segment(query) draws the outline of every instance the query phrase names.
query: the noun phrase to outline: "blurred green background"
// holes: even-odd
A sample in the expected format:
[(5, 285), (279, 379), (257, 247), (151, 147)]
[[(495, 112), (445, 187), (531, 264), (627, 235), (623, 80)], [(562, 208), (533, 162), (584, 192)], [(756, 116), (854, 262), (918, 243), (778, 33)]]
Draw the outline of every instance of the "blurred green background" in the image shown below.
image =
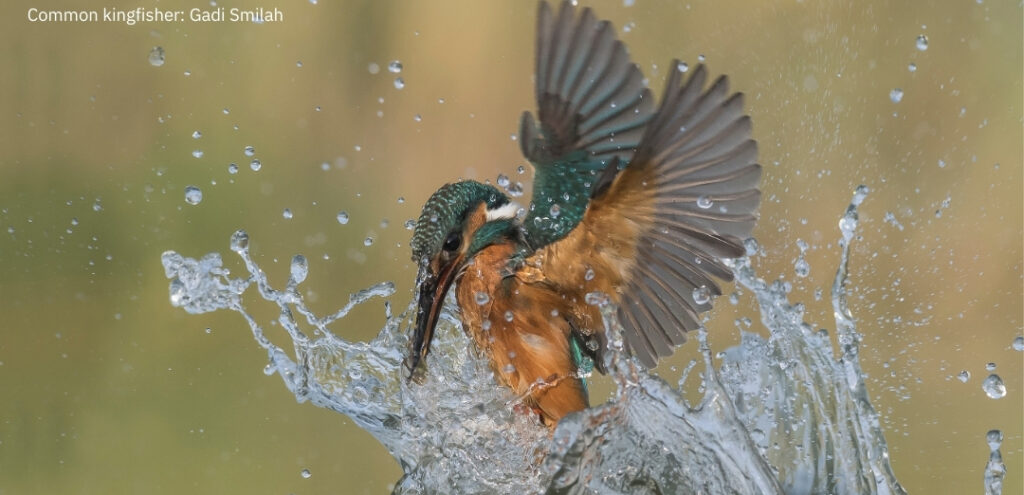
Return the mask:
[[(529, 185), (513, 135), (521, 110), (532, 109), (533, 2), (418, 2), (277, 0), (285, 21), (272, 23), (30, 23), (27, 9), (210, 8), (208, 1), (14, 1), (0, 7), (0, 457), (0, 493), (382, 493), (400, 476), (400, 469), (374, 440), (341, 415), (296, 402), (277, 377), (263, 376), (266, 354), (255, 345), (242, 319), (233, 313), (192, 316), (170, 306), (159, 254), (170, 248), (190, 257), (220, 251), (236, 274), (243, 271), (227, 247), (231, 231), (247, 228), (255, 256), (277, 285), (284, 285), (291, 255), (302, 252), (311, 260), (306, 297), (320, 314), (341, 307), (350, 292), (387, 279), (398, 284), (393, 306), (406, 307), (413, 278), (404, 226), (435, 187), (457, 178), (493, 179), (501, 172)], [(808, 322), (834, 329), (827, 295), (838, 258), (837, 222), (858, 183), (870, 186), (852, 259), (852, 309), (865, 336), (862, 355), (874, 404), (881, 414), (896, 475), (912, 493), (981, 493), (989, 428), (1005, 432), (1006, 493), (1022, 492), (1022, 356), (1010, 344), (1022, 331), (1022, 8), (1020, 2), (810, 2), (617, 0), (585, 3), (613, 23), (658, 92), (673, 56), (694, 65), (702, 55), (713, 73), (729, 73), (733, 89), (745, 92), (764, 166), (762, 219), (755, 232), (767, 254), (754, 261), (765, 278), (783, 277), (795, 286), (790, 299), (806, 302)], [(717, 350), (737, 341), (736, 317), (758, 318), (749, 299), (735, 307), (722, 300), (710, 325)], [(334, 330), (350, 339), (371, 339), (383, 322), (380, 300), (360, 308)], [(990, 361), (1006, 383), (1007, 397), (993, 401), (980, 388)], [(808, 244), (809, 277), (793, 274), (800, 239)], [(204, 200), (194, 207), (183, 200), (186, 185), (200, 187)], [(696, 346), (688, 346), (659, 369), (688, 362)], [(166, 50), (165, 64), (153, 67), (147, 58), (155, 45)], [(263, 168), (251, 171), (244, 147), (253, 146)], [(387, 70), (392, 60), (402, 61), (400, 74)], [(963, 369), (972, 373), (966, 384), (954, 377)], [(335, 219), (340, 210), (351, 216), (344, 226)]]

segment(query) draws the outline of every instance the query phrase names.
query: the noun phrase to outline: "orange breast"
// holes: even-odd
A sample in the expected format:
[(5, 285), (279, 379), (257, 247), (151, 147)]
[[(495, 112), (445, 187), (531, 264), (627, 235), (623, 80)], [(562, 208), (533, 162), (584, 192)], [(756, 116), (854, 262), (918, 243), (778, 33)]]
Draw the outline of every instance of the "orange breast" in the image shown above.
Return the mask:
[(530, 283), (510, 275), (507, 262), (514, 252), (514, 247), (508, 244), (489, 246), (476, 255), (457, 284), (456, 293), (464, 329), (488, 358), (498, 378), (518, 394), (528, 395), (528, 400), (540, 410), (545, 422), (552, 426), (566, 414), (589, 407), (581, 380), (575, 377), (576, 367), (572, 361), (569, 346), (571, 303), (544, 283)]

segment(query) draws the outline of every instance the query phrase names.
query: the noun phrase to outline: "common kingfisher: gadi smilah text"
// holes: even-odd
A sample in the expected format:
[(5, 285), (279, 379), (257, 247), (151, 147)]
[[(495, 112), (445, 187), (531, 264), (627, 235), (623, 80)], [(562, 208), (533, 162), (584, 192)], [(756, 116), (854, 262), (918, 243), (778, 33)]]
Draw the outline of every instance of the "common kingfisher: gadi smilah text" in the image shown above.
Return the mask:
[(499, 381), (521, 394), (551, 428), (566, 414), (588, 407), (588, 396), (579, 370), (601, 365), (606, 340), (600, 310), (587, 302), (587, 293), (605, 293), (616, 305), (628, 352), (649, 368), (674, 351), (700, 323), (700, 313), (711, 309), (711, 296), (721, 294), (717, 280), (732, 281), (732, 274), (721, 259), (740, 257), (756, 220), (760, 199), (756, 141), (751, 139), (751, 120), (743, 111), (743, 94), (729, 94), (726, 77), (719, 77), (705, 90), (708, 74), (703, 64), (690, 69), (673, 60), (662, 100), (657, 109), (639, 68), (633, 64), (609, 22), (596, 20), (590, 8), (579, 12), (566, 0), (556, 15), (545, 1), (539, 2), (535, 60), (538, 117), (523, 113), (518, 139), (522, 152), (535, 168), (532, 199), (525, 212), (496, 187), (469, 180), (443, 185), (425, 203), (411, 242), (413, 259), (418, 265), (418, 310), (407, 366), (412, 373), (427, 356), (444, 297), (454, 284), (463, 327), (478, 349), (487, 356)]

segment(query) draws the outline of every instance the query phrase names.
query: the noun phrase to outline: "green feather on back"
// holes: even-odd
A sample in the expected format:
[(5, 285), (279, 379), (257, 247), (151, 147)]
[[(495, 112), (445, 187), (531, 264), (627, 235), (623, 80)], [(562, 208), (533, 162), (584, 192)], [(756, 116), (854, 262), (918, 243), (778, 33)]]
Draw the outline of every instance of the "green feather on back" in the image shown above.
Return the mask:
[(588, 160), (583, 152), (575, 152), (573, 157), (555, 163), (537, 166), (532, 199), (524, 225), (530, 245), (535, 249), (554, 242), (564, 237), (581, 221), (588, 205), (593, 186), (606, 165), (596, 160)]

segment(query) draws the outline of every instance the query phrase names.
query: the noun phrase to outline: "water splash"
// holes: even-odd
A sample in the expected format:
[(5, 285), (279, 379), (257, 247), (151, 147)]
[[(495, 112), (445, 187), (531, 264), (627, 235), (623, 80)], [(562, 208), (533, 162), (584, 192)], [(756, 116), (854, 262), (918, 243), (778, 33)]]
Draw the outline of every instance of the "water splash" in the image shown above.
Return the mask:
[(984, 486), (986, 495), (1000, 495), (1002, 492), (1002, 483), (1006, 473), (1006, 467), (1002, 459), (1000, 448), (1004, 436), (1000, 430), (990, 430), (986, 435), (986, 440), (990, 448), (990, 455), (989, 460), (986, 466), (984, 477)]
[[(803, 322), (803, 305), (789, 303), (783, 282), (768, 283), (757, 276), (746, 257), (729, 262), (738, 282), (755, 294), (768, 338), (743, 332), (741, 345), (720, 352), (722, 363), (716, 370), (703, 330), (697, 333), (705, 368), (701, 401), (693, 406), (680, 393), (686, 378), (676, 388), (644, 370), (622, 352), (621, 328), (612, 316), (615, 310), (600, 293), (588, 295), (587, 301), (600, 306), (609, 330), (604, 363), (617, 387), (610, 401), (563, 419), (551, 436), (532, 414), (526, 414), (508, 388), (498, 387), (487, 362), (469, 349), (450, 296), (442, 311), (426, 372), (414, 382), (403, 379), (402, 364), (413, 307), (394, 317), (388, 314), (384, 327), (370, 343), (349, 342), (327, 329), (359, 303), (395, 292), (390, 282), (354, 294), (346, 306), (322, 319), (308, 310), (297, 288), (309, 273), (303, 257), (295, 257), (286, 289), (275, 290), (248, 253), (248, 237), (242, 230), (232, 236), (231, 247), (242, 258), (249, 276), (232, 279), (216, 253), (194, 261), (169, 250), (163, 256), (172, 304), (194, 314), (226, 308), (240, 313), (269, 357), (266, 372), (278, 374), (296, 398), (345, 414), (380, 441), (401, 465), (405, 474), (395, 485), (395, 493), (446, 492), (578, 493), (582, 492), (825, 493), (905, 494), (892, 472), (878, 415), (870, 404), (857, 354), (861, 337), (846, 301), (847, 265), (858, 221), (857, 208), (869, 192), (861, 185), (840, 223), (842, 254), (831, 293), (839, 345), (837, 360), (828, 336)], [(243, 293), (255, 282), (260, 296), (280, 308), (278, 323), (287, 331), (294, 346), (291, 354), (267, 339), (261, 326), (242, 305)]]

